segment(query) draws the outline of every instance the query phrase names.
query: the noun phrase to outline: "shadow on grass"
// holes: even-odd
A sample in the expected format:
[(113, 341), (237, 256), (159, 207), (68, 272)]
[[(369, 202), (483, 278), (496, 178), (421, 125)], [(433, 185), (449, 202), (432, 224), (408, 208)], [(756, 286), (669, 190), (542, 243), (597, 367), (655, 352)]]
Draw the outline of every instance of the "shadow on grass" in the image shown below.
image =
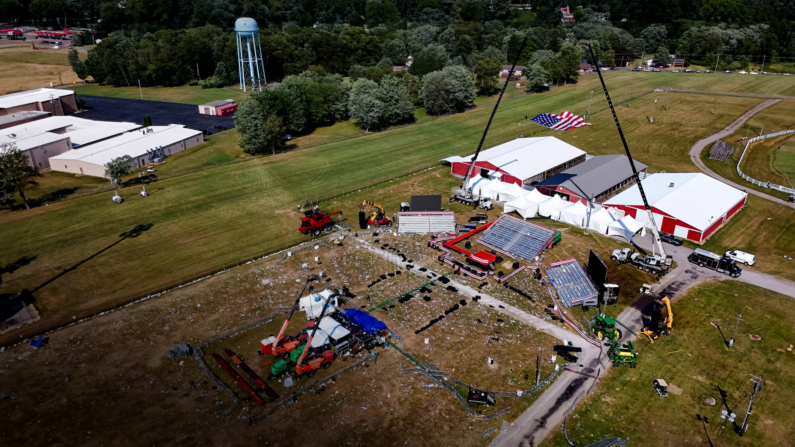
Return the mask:
[(13, 274), (12, 273), (20, 268), (30, 264), (37, 258), (37, 254), (33, 256), (24, 256), (18, 260), (0, 267), (0, 285), (2, 282), (2, 275), (5, 273)]
[(70, 272), (75, 270), (83, 264), (110, 249), (124, 240), (130, 238), (136, 238), (153, 227), (152, 223), (138, 225), (132, 229), (119, 235), (119, 239), (113, 243), (90, 256), (82, 260), (70, 267), (63, 270), (63, 271), (52, 278), (33, 289), (30, 293), (34, 293), (49, 284)]

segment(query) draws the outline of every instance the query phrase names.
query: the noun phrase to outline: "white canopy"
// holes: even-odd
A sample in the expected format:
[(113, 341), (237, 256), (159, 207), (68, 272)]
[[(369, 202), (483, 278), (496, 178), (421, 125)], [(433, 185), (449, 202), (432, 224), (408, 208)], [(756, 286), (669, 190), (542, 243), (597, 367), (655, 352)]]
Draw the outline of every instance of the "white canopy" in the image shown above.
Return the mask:
[(606, 208), (603, 208), (598, 211), (594, 212), (591, 216), (589, 224), (589, 228), (595, 231), (605, 235), (608, 233), (608, 226), (617, 220)]
[(521, 215), (524, 219), (530, 218), (535, 216), (538, 209), (538, 203), (527, 200), (527, 194), (505, 203), (504, 208), (504, 213), (509, 213), (514, 211)]
[(578, 201), (570, 206), (562, 210), (560, 214), (560, 221), (580, 227), (584, 227), (584, 224), (587, 217), (588, 209), (582, 202)]
[(551, 197), (547, 195), (540, 193), (537, 189), (533, 189), (527, 194), (525, 196), (529, 201), (537, 203), (541, 203), (551, 199)]
[(299, 302), (299, 311), (305, 311), (307, 320), (315, 319), (319, 317), (326, 302), (330, 299), (332, 300), (327, 309), (327, 314), (333, 312), (338, 305), (337, 299), (336, 297), (330, 298), (333, 296), (333, 292), (327, 289), (317, 293), (311, 293), (308, 295), (301, 298)]
[(609, 225), (607, 235), (610, 236), (614, 235), (619, 236), (630, 242), (635, 233), (642, 229), (643, 225), (634, 220), (635, 219), (628, 215), (627, 215)]
[(538, 211), (539, 215), (550, 218), (554, 220), (560, 220), (560, 215), (562, 210), (572, 205), (572, 203), (564, 200), (557, 195), (551, 199), (545, 201), (540, 204)]
[(500, 197), (500, 201), (509, 202), (524, 195), (529, 192), (515, 183), (510, 183), (508, 188), (504, 189), (499, 192)]
[(312, 348), (318, 348), (330, 343), (329, 342), (329, 337), (327, 333), (321, 329), (318, 329), (315, 334), (311, 345)]
[(501, 196), (501, 192), (506, 190), (510, 188), (510, 184), (504, 183), (498, 180), (494, 180), (482, 189), (482, 195), (488, 197), (493, 200), (497, 200), (498, 196), (500, 199), (500, 201), (504, 201)]
[(481, 191), (485, 189), (490, 183), (494, 181), (487, 178), (481, 177), (477, 177), (472, 179), (469, 184), (470, 190), (471, 193), (476, 196), (479, 196)]
[(330, 317), (323, 317), (319, 324), (319, 329), (323, 331), (329, 335), (332, 339), (336, 340), (340, 340), (349, 335), (350, 331), (340, 325), (337, 321)]

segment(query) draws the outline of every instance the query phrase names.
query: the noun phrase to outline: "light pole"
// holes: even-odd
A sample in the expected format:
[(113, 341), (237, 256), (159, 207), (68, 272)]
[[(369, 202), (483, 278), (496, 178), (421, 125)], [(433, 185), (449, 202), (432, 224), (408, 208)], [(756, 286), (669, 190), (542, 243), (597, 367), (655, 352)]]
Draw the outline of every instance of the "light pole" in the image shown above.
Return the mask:
[(523, 137), (523, 122), (521, 122), (519, 123), (520, 129), (520, 138)]
[(593, 90), (592, 92), (591, 90), (590, 95), (588, 107), (587, 113), (586, 113), (585, 117), (588, 117), (590, 113), (590, 107), (593, 94)]
[(671, 89), (668, 90), (666, 106), (666, 110), (669, 110), (670, 99)]
[(713, 114), (714, 114), (715, 107), (717, 99), (717, 97), (716, 95), (713, 105), (713, 107), (710, 113)]
[(653, 107), (652, 112), (650, 118), (650, 123), (653, 123), (653, 115), (656, 107), (657, 99), (655, 99), (653, 103)]
[(729, 342), (729, 346), (727, 347), (731, 348), (732, 347), (735, 340), (736, 331), (738, 327), (740, 319), (742, 318), (742, 313), (739, 313), (738, 316), (736, 324), (731, 338)]

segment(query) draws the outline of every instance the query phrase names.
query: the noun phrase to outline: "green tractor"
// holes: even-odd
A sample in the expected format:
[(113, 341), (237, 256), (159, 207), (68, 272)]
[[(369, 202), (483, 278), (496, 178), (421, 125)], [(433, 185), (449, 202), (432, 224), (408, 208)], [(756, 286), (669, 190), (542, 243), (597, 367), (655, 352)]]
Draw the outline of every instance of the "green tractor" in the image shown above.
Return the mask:
[(621, 339), (622, 334), (620, 330), (616, 328), (616, 320), (613, 318), (605, 317), (597, 315), (594, 320), (591, 326), (591, 333), (601, 341), (606, 339), (612, 341), (617, 341)]
[(614, 366), (625, 365), (629, 365), (630, 368), (637, 368), (636, 358), (637, 354), (633, 343), (629, 340), (623, 347), (619, 339), (611, 342), (610, 347), (607, 353)]

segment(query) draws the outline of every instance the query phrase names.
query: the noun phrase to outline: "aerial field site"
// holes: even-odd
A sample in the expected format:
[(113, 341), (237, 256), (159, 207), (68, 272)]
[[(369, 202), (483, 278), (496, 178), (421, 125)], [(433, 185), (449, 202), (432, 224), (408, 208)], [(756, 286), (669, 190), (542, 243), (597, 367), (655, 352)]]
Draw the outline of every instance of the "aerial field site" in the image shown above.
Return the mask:
[(795, 6), (781, 0), (698, 0), (690, 2), (495, 0), (300, 0), (102, 1), (10, 0), (0, 3), (0, 441), (8, 446), (223, 446), (724, 447), (795, 446)]

